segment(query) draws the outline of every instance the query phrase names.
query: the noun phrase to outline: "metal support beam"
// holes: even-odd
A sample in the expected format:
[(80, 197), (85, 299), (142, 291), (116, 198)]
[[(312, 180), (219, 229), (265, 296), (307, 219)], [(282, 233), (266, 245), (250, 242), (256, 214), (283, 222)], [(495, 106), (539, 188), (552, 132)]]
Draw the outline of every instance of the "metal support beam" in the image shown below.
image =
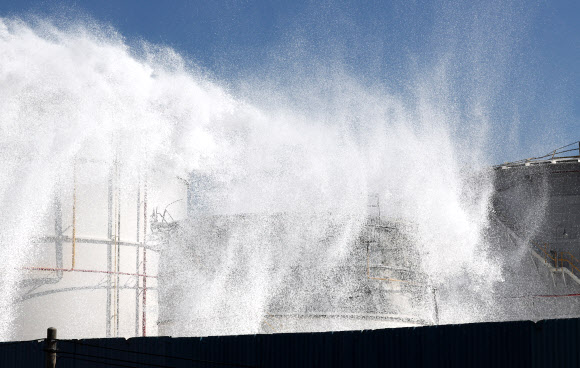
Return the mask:
[(146, 319), (147, 292), (147, 272), (146, 268), (147, 262), (146, 256), (147, 256), (146, 240), (147, 232), (147, 177), (145, 177), (144, 184), (144, 209), (143, 213), (144, 217), (143, 230), (143, 243), (144, 247), (143, 252), (143, 283), (142, 316), (142, 336), (146, 337), (146, 328), (147, 324)]
[[(54, 212), (55, 220), (55, 245), (56, 265), (56, 269), (63, 268), (63, 245), (62, 222), (62, 211), (61, 206), (60, 195), (57, 193), (54, 200), (54, 204), (55, 214)], [(63, 274), (62, 271), (57, 271), (57, 278), (60, 280)]]
[[(136, 285), (135, 290), (135, 337), (139, 336), (140, 319), (139, 316), (139, 287), (140, 279), (138, 275), (139, 273), (140, 249), (139, 245), (136, 247), (135, 262), (135, 271), (136, 275), (135, 280)], [(140, 209), (141, 205), (140, 192), (141, 192), (140, 185), (140, 179), (137, 188), (137, 196), (136, 231), (136, 242), (139, 243), (140, 235)]]
[[(112, 273), (112, 252), (113, 234), (112, 229), (113, 213), (113, 167), (111, 166), (109, 171), (108, 188), (108, 220), (107, 237), (109, 240), (107, 244), (107, 271)], [(112, 277), (111, 273), (107, 273), (107, 292), (106, 315), (106, 337), (111, 337), (111, 295)]]
[[(111, 240), (107, 239), (89, 238), (84, 238), (76, 237), (76, 244), (82, 243), (89, 244), (99, 244), (106, 245), (111, 244)], [(159, 250), (154, 247), (144, 245), (140, 243), (122, 241), (117, 243), (117, 245), (122, 246), (129, 246), (136, 247), (140, 248), (145, 247), (149, 250), (156, 252)], [(35, 242), (40, 243), (46, 243), (55, 242), (58, 240), (52, 236), (44, 236), (34, 239)], [(72, 238), (64, 235), (60, 238), (63, 243), (72, 243)]]
[[(120, 308), (120, 291), (119, 287), (120, 283), (120, 252), (121, 246), (116, 247), (117, 252), (116, 257), (116, 289), (115, 296), (116, 300), (115, 323), (116, 327), (115, 336), (118, 337), (119, 335)], [(121, 238), (121, 195), (120, 174), (119, 165), (117, 161), (116, 165), (117, 169), (116, 181), (117, 179), (117, 227), (116, 242), (119, 242)]]

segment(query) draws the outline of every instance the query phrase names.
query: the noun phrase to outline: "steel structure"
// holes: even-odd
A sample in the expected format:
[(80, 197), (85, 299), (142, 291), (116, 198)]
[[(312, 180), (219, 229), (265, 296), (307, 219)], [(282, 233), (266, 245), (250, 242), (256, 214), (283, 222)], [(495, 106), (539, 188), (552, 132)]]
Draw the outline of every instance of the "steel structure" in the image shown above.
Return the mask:
[[(413, 232), (411, 224), (381, 219), (379, 196), (369, 196), (369, 212), (374, 212), (361, 224), (354, 217), (335, 216), (330, 213), (310, 214), (296, 214), (290, 213), (221, 215), (210, 213), (216, 204), (223, 203), (223, 199), (212, 197), (214, 191), (221, 192), (220, 186), (204, 176), (199, 180), (193, 173), (189, 183), (189, 197), (188, 219), (179, 223), (179, 231), (169, 231), (159, 274), (160, 298), (165, 301), (160, 307), (159, 329), (161, 334), (176, 336), (191, 334), (195, 335), (243, 333), (265, 333), (319, 331), (438, 324), (436, 291), (419, 268), (419, 258), (408, 235)], [(283, 280), (270, 296), (258, 330), (247, 329), (236, 322), (244, 318), (235, 306), (214, 306), (225, 312), (218, 315), (199, 315), (183, 316), (180, 311), (185, 309), (195, 311), (199, 303), (208, 303), (209, 284), (197, 291), (187, 279), (181, 280), (183, 265), (174, 261), (179, 258), (191, 260), (204, 259), (195, 268), (208, 280), (219, 278), (216, 270), (222, 269), (230, 252), (229, 247), (240, 237), (253, 250), (251, 255), (239, 254), (240, 258), (260, 259), (261, 251), (273, 258), (271, 266), (246, 269), (244, 261), (227, 271), (234, 275), (257, 273), (271, 281), (283, 273)], [(362, 232), (343, 245), (350, 250), (343, 261), (330, 265), (325, 262), (333, 247), (341, 238), (350, 221), (356, 221)], [(308, 255), (288, 267), (282, 256), (288, 249)], [(306, 237), (305, 243), (296, 243), (297, 232), (307, 228), (318, 229)], [(221, 291), (227, 295), (236, 292), (235, 282)]]
[(490, 252), (501, 265), (503, 280), (494, 287), (494, 303), (490, 316), (496, 320), (507, 320), (578, 317), (580, 308), (580, 244), (580, 143), (576, 142), (552, 151), (545, 155), (497, 165), (493, 168), (494, 190), (490, 215), (490, 226), (486, 234)]
[(541, 156), (495, 166), (495, 178), (494, 213), (501, 223), (513, 236), (529, 244), (535, 257), (550, 263), (557, 269), (564, 267), (568, 269), (570, 276), (576, 279), (580, 272), (580, 142), (576, 142)]
[[(134, 290), (135, 315), (134, 336), (147, 336), (147, 290), (156, 290), (155, 286), (147, 286), (147, 279), (157, 279), (156, 275), (147, 273), (147, 251), (158, 253), (158, 249), (148, 244), (147, 229), (149, 222), (147, 216), (147, 179), (138, 183), (136, 190), (136, 241), (121, 240), (121, 226), (123, 222), (121, 213), (122, 189), (120, 183), (120, 166), (117, 161), (112, 164), (108, 175), (107, 206), (107, 238), (85, 237), (80, 236), (77, 227), (77, 169), (77, 162), (73, 164), (72, 236), (65, 235), (63, 228), (62, 199), (60, 195), (55, 195), (54, 206), (54, 235), (38, 237), (33, 242), (44, 247), (54, 244), (54, 267), (42, 266), (27, 266), (22, 269), (29, 275), (20, 282), (20, 288), (26, 290), (17, 301), (22, 303), (37, 298), (60, 293), (72, 293), (85, 290), (104, 290), (106, 294), (106, 308), (105, 313), (106, 337), (120, 336), (120, 290)], [(101, 247), (106, 247), (106, 268), (78, 268), (78, 259), (84, 255), (76, 249), (79, 244)], [(103, 274), (106, 278), (106, 285), (59, 286), (65, 274)], [(135, 272), (121, 272), (121, 249), (135, 247)], [(65, 246), (70, 247), (71, 251), (70, 267), (66, 267), (63, 252)], [(134, 286), (122, 285), (120, 278), (122, 275), (134, 279)], [(30, 272), (53, 273), (51, 277), (36, 277)], [(46, 291), (37, 289), (51, 284), (55, 285)]]

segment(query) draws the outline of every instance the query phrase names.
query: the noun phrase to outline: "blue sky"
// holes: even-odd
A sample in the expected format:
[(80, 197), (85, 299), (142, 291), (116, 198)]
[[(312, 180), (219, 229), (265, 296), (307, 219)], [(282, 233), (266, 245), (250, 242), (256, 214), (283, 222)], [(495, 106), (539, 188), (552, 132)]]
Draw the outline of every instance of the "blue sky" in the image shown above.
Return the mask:
[(92, 19), (116, 29), (130, 44), (142, 40), (172, 47), (190, 61), (225, 83), (235, 85), (238, 81), (252, 78), (283, 79), (292, 75), (288, 70), (303, 73), (314, 65), (338, 65), (364, 84), (379, 85), (402, 94), (418, 70), (429, 69), (443, 58), (448, 58), (458, 90), (489, 90), (497, 137), (509, 134), (512, 145), (515, 135), (518, 149), (502, 153), (514, 158), (526, 151), (530, 154), (543, 153), (543, 148), (580, 140), (580, 0), (550, 1), (390, 1), (150, 1), (127, 0), (109, 1), (0, 1), (0, 16), (27, 17), (37, 15), (63, 20)]

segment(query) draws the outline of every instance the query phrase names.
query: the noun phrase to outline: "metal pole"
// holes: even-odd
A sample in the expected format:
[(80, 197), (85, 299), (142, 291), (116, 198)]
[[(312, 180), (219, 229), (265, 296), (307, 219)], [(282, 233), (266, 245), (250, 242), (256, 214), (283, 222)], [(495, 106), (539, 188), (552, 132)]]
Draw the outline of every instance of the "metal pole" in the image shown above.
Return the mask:
[[(62, 214), (60, 198), (60, 194), (58, 192), (55, 196), (55, 242), (56, 264), (56, 269), (63, 269), (63, 251), (62, 220)], [(62, 271), (57, 271), (57, 277), (61, 280), (63, 273)]]
[[(136, 269), (135, 286), (135, 337), (139, 336), (139, 287), (140, 279), (138, 275), (139, 272), (140, 248), (138, 244), (136, 247), (136, 258), (135, 265)], [(139, 178), (137, 189), (137, 214), (136, 239), (136, 243), (139, 244), (140, 234), (140, 199), (140, 195), (141, 191), (140, 186), (140, 180)]]
[(56, 328), (51, 327), (47, 329), (47, 336), (45, 340), (45, 368), (56, 368), (56, 356), (57, 342), (56, 340), (57, 336), (57, 332)]
[(186, 216), (189, 218), (193, 217), (192, 216), (193, 205), (192, 201), (193, 201), (192, 191), (190, 187), (190, 183), (192, 182), (192, 178), (190, 175), (190, 182), (186, 181), (187, 195), (186, 212)]
[(142, 311), (142, 336), (146, 336), (146, 308), (147, 300), (146, 296), (147, 292), (147, 283), (146, 266), (146, 262), (147, 250), (145, 246), (146, 245), (147, 223), (147, 178), (145, 175), (144, 188), (144, 214), (143, 233), (144, 231), (143, 240), (143, 246), (144, 244), (143, 253), (143, 288)]
[[(116, 325), (116, 336), (119, 337), (119, 330), (120, 308), (120, 299), (119, 295), (120, 291), (119, 284), (120, 286), (120, 274), (119, 276), (120, 268), (120, 245), (117, 246), (116, 265), (116, 313), (115, 317)], [(117, 235), (116, 239), (117, 245), (120, 241), (121, 227), (121, 195), (120, 174), (120, 170), (117, 166), (117, 209), (118, 207), (117, 216)]]
[(73, 198), (72, 221), (72, 260), (71, 265), (72, 263), (71, 269), (75, 269), (76, 251), (76, 189), (77, 185), (76, 172), (76, 158), (73, 163)]
[[(113, 167), (111, 166), (109, 171), (108, 190), (108, 236), (109, 242), (107, 245), (107, 271), (112, 272), (112, 251), (113, 235), (112, 231), (113, 211)], [(111, 272), (107, 276), (107, 293), (106, 316), (106, 337), (111, 337), (111, 295), (112, 277)]]

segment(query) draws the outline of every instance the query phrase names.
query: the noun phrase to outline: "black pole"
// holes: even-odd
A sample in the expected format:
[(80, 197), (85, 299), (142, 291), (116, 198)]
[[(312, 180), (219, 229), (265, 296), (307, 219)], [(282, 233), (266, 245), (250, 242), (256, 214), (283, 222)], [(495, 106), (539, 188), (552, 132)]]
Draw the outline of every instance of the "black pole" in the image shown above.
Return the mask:
[(56, 356), (57, 342), (56, 340), (57, 336), (57, 332), (56, 328), (51, 327), (47, 329), (47, 336), (45, 342), (46, 368), (56, 368)]

